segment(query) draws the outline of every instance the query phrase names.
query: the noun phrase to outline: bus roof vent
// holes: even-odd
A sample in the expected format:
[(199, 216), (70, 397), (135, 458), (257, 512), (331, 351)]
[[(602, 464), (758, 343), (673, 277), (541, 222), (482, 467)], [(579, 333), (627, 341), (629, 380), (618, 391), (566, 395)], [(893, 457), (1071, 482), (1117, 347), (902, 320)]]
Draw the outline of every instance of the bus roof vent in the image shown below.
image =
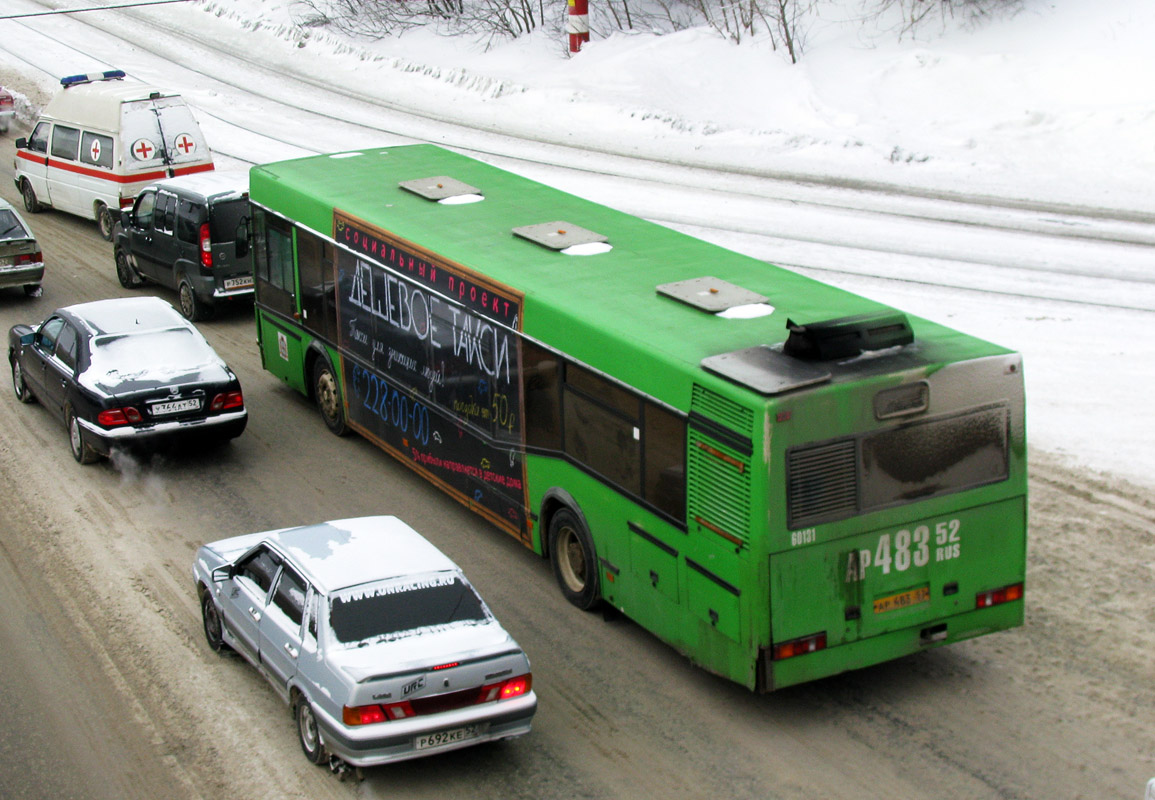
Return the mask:
[(775, 395), (828, 381), (832, 378), (832, 373), (824, 367), (786, 356), (781, 352), (768, 346), (758, 346), (703, 358), (700, 364), (706, 370), (764, 395)]
[(481, 190), (456, 179), (446, 176), (433, 177), (400, 182), (399, 187), (429, 200), (439, 202), (451, 198), (466, 196), (481, 196)]
[(855, 357), (867, 351), (875, 351), (911, 343), (914, 339), (912, 329), (905, 315), (894, 310), (880, 313), (852, 316), (804, 325), (798, 325), (788, 319), (786, 324), (790, 334), (783, 348), (783, 353), (796, 358), (812, 361), (829, 361)]
[(658, 293), (687, 304), (706, 312), (717, 313), (736, 307), (768, 302), (767, 297), (720, 279), (712, 277), (701, 277), (692, 279), (659, 285), (655, 288)]
[(600, 244), (608, 241), (608, 237), (572, 224), (562, 221), (550, 222), (513, 228), (512, 232), (516, 235), (550, 249), (559, 251), (579, 245)]

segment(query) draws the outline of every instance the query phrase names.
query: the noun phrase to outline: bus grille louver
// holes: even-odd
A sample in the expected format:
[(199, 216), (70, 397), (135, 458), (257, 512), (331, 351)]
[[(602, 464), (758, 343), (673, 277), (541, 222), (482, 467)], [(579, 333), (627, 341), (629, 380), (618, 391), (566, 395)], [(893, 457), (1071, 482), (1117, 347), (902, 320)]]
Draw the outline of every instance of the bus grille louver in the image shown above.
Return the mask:
[(691, 477), (688, 507), (689, 518), (734, 544), (746, 544), (749, 540), (750, 496), (750, 468), (748, 459), (721, 445), (701, 436), (691, 429), (689, 436), (689, 466)]
[(692, 399), (692, 410), (699, 413), (708, 418), (745, 436), (750, 436), (753, 425), (753, 413), (750, 409), (737, 404), (714, 392), (696, 384), (693, 388)]
[(850, 516), (857, 511), (858, 493), (855, 441), (850, 440), (795, 450), (787, 455), (787, 481), (788, 525), (792, 530), (819, 522)]

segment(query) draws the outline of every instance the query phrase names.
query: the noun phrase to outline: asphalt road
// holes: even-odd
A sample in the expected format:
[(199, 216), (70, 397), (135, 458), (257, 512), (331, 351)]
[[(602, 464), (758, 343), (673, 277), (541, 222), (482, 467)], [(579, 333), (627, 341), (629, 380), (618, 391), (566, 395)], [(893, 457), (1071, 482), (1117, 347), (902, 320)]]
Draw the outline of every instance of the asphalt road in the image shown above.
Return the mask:
[[(0, 398), (0, 638), (0, 793), (4, 798), (287, 797), (667, 798), (1138, 797), (1155, 770), (1155, 689), (1151, 565), (1155, 563), (1155, 501), (1150, 492), (1068, 474), (1034, 453), (1027, 626), (763, 697), (707, 674), (627, 620), (578, 612), (561, 599), (546, 563), (356, 436), (342, 440), (330, 435), (311, 405), (260, 368), (250, 310), (238, 307), (199, 327), (241, 377), (252, 419), (244, 435), (222, 450), (81, 467), (69, 455), (64, 429), (38, 405), (21, 406), (7, 388)], [(530, 736), (365, 772), (365, 781), (342, 783), (301, 756), (288, 710), (247, 664), (208, 652), (189, 571), (196, 546), (214, 538), (294, 524), (377, 513), (401, 515), (462, 565), (496, 613), (531, 656), (541, 706)], [(0, 291), (0, 328), (41, 319), (61, 304), (128, 294), (115, 279), (111, 249), (90, 223), (49, 210), (29, 218), (42, 243), (49, 271), (42, 298), (25, 298), (19, 290)], [(20, 202), (10, 179), (11, 140), (0, 140), (0, 196)], [(173, 301), (164, 289), (141, 289)]]

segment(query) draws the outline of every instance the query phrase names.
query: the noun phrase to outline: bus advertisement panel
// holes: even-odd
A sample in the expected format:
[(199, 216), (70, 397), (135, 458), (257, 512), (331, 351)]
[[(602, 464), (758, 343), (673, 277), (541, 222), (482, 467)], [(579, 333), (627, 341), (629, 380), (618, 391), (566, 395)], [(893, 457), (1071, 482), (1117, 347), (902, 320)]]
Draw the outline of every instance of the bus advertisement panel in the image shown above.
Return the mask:
[(520, 537), (527, 537), (524, 456), (520, 414), (518, 329), (521, 317), (521, 296), (513, 290), (440, 258), (348, 214), (334, 211), (334, 239), (347, 247), (337, 250), (338, 331), (350, 425), (412, 465), (424, 475)]

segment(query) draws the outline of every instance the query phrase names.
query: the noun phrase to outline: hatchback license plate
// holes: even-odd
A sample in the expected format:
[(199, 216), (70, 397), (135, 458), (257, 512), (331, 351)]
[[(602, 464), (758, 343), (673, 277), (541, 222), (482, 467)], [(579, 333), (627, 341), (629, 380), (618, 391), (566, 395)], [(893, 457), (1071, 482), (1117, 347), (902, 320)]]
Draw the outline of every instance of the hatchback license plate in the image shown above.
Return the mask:
[(224, 288), (227, 290), (249, 288), (253, 288), (253, 280), (251, 276), (246, 277), (230, 278), (224, 279)]
[(201, 401), (196, 398), (163, 402), (153, 404), (150, 408), (152, 415), (159, 416), (175, 414), (187, 411), (199, 410), (201, 406)]
[(897, 594), (874, 600), (873, 609), (875, 614), (896, 610), (927, 602), (930, 598), (929, 588), (925, 586)]
[(415, 740), (415, 749), (420, 750), (438, 747), (469, 740), (478, 737), (482, 728), (478, 725), (468, 725), (459, 728), (418, 736)]

